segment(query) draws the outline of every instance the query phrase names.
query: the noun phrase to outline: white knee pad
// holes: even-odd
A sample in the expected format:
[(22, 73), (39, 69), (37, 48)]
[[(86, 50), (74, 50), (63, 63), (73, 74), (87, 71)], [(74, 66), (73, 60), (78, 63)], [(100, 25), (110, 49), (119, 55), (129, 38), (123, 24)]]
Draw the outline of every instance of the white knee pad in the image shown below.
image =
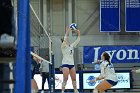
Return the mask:
[(67, 83), (67, 81), (63, 81), (62, 84), (62, 86), (64, 89)]
[(74, 87), (76, 87), (77, 86), (76, 81), (72, 81), (73, 88)]

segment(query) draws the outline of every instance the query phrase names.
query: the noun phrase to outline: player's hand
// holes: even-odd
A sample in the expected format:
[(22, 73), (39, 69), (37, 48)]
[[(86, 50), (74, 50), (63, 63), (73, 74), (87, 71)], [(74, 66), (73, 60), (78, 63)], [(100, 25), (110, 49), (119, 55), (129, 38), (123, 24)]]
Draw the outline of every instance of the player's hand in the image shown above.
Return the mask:
[(76, 29), (78, 30), (75, 30), (79, 37), (80, 35), (80, 30)]
[(92, 79), (94, 80), (90, 80), (91, 83), (96, 82), (96, 80)]
[(97, 61), (93, 61), (92, 64), (100, 64), (100, 61), (102, 60), (95, 60)]
[(71, 30), (68, 25), (66, 28), (66, 32), (70, 32)]

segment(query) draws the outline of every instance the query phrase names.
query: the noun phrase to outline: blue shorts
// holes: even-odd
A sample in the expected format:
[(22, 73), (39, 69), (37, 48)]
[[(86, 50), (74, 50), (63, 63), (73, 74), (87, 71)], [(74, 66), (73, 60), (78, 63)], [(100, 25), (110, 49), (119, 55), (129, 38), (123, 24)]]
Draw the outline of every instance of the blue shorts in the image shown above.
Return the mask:
[(111, 80), (106, 80), (107, 82), (114, 86), (119, 82), (115, 82)]
[(34, 79), (34, 75), (35, 75), (34, 71), (31, 71), (31, 79)]
[(62, 67), (66, 67), (70, 69), (71, 69), (75, 66), (73, 65), (64, 64), (60, 67), (64, 68)]

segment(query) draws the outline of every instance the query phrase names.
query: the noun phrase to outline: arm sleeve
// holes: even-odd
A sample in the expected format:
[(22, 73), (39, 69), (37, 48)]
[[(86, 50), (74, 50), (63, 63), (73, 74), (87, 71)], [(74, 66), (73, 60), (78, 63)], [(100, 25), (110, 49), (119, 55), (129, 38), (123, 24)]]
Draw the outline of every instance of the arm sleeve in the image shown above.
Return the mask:
[(80, 41), (80, 37), (78, 37), (76, 41), (71, 44), (73, 47), (76, 47)]

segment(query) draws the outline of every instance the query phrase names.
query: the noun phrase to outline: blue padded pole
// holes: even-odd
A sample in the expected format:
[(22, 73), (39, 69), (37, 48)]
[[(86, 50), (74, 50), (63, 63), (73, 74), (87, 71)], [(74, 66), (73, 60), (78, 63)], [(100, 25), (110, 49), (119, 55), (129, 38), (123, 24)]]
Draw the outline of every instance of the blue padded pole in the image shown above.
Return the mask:
[(55, 74), (54, 61), (54, 55), (52, 55), (52, 64), (49, 64), (49, 81), (50, 85), (49, 83), (49, 89), (50, 93), (55, 93)]
[(30, 18), (29, 4), (29, 0), (18, 0), (18, 13), (17, 11), (18, 15), (18, 31), (17, 48), (16, 65), (16, 70), (15, 83), (16, 81), (15, 86), (15, 93), (31, 93), (31, 63), (30, 46), (30, 20), (29, 22)]

